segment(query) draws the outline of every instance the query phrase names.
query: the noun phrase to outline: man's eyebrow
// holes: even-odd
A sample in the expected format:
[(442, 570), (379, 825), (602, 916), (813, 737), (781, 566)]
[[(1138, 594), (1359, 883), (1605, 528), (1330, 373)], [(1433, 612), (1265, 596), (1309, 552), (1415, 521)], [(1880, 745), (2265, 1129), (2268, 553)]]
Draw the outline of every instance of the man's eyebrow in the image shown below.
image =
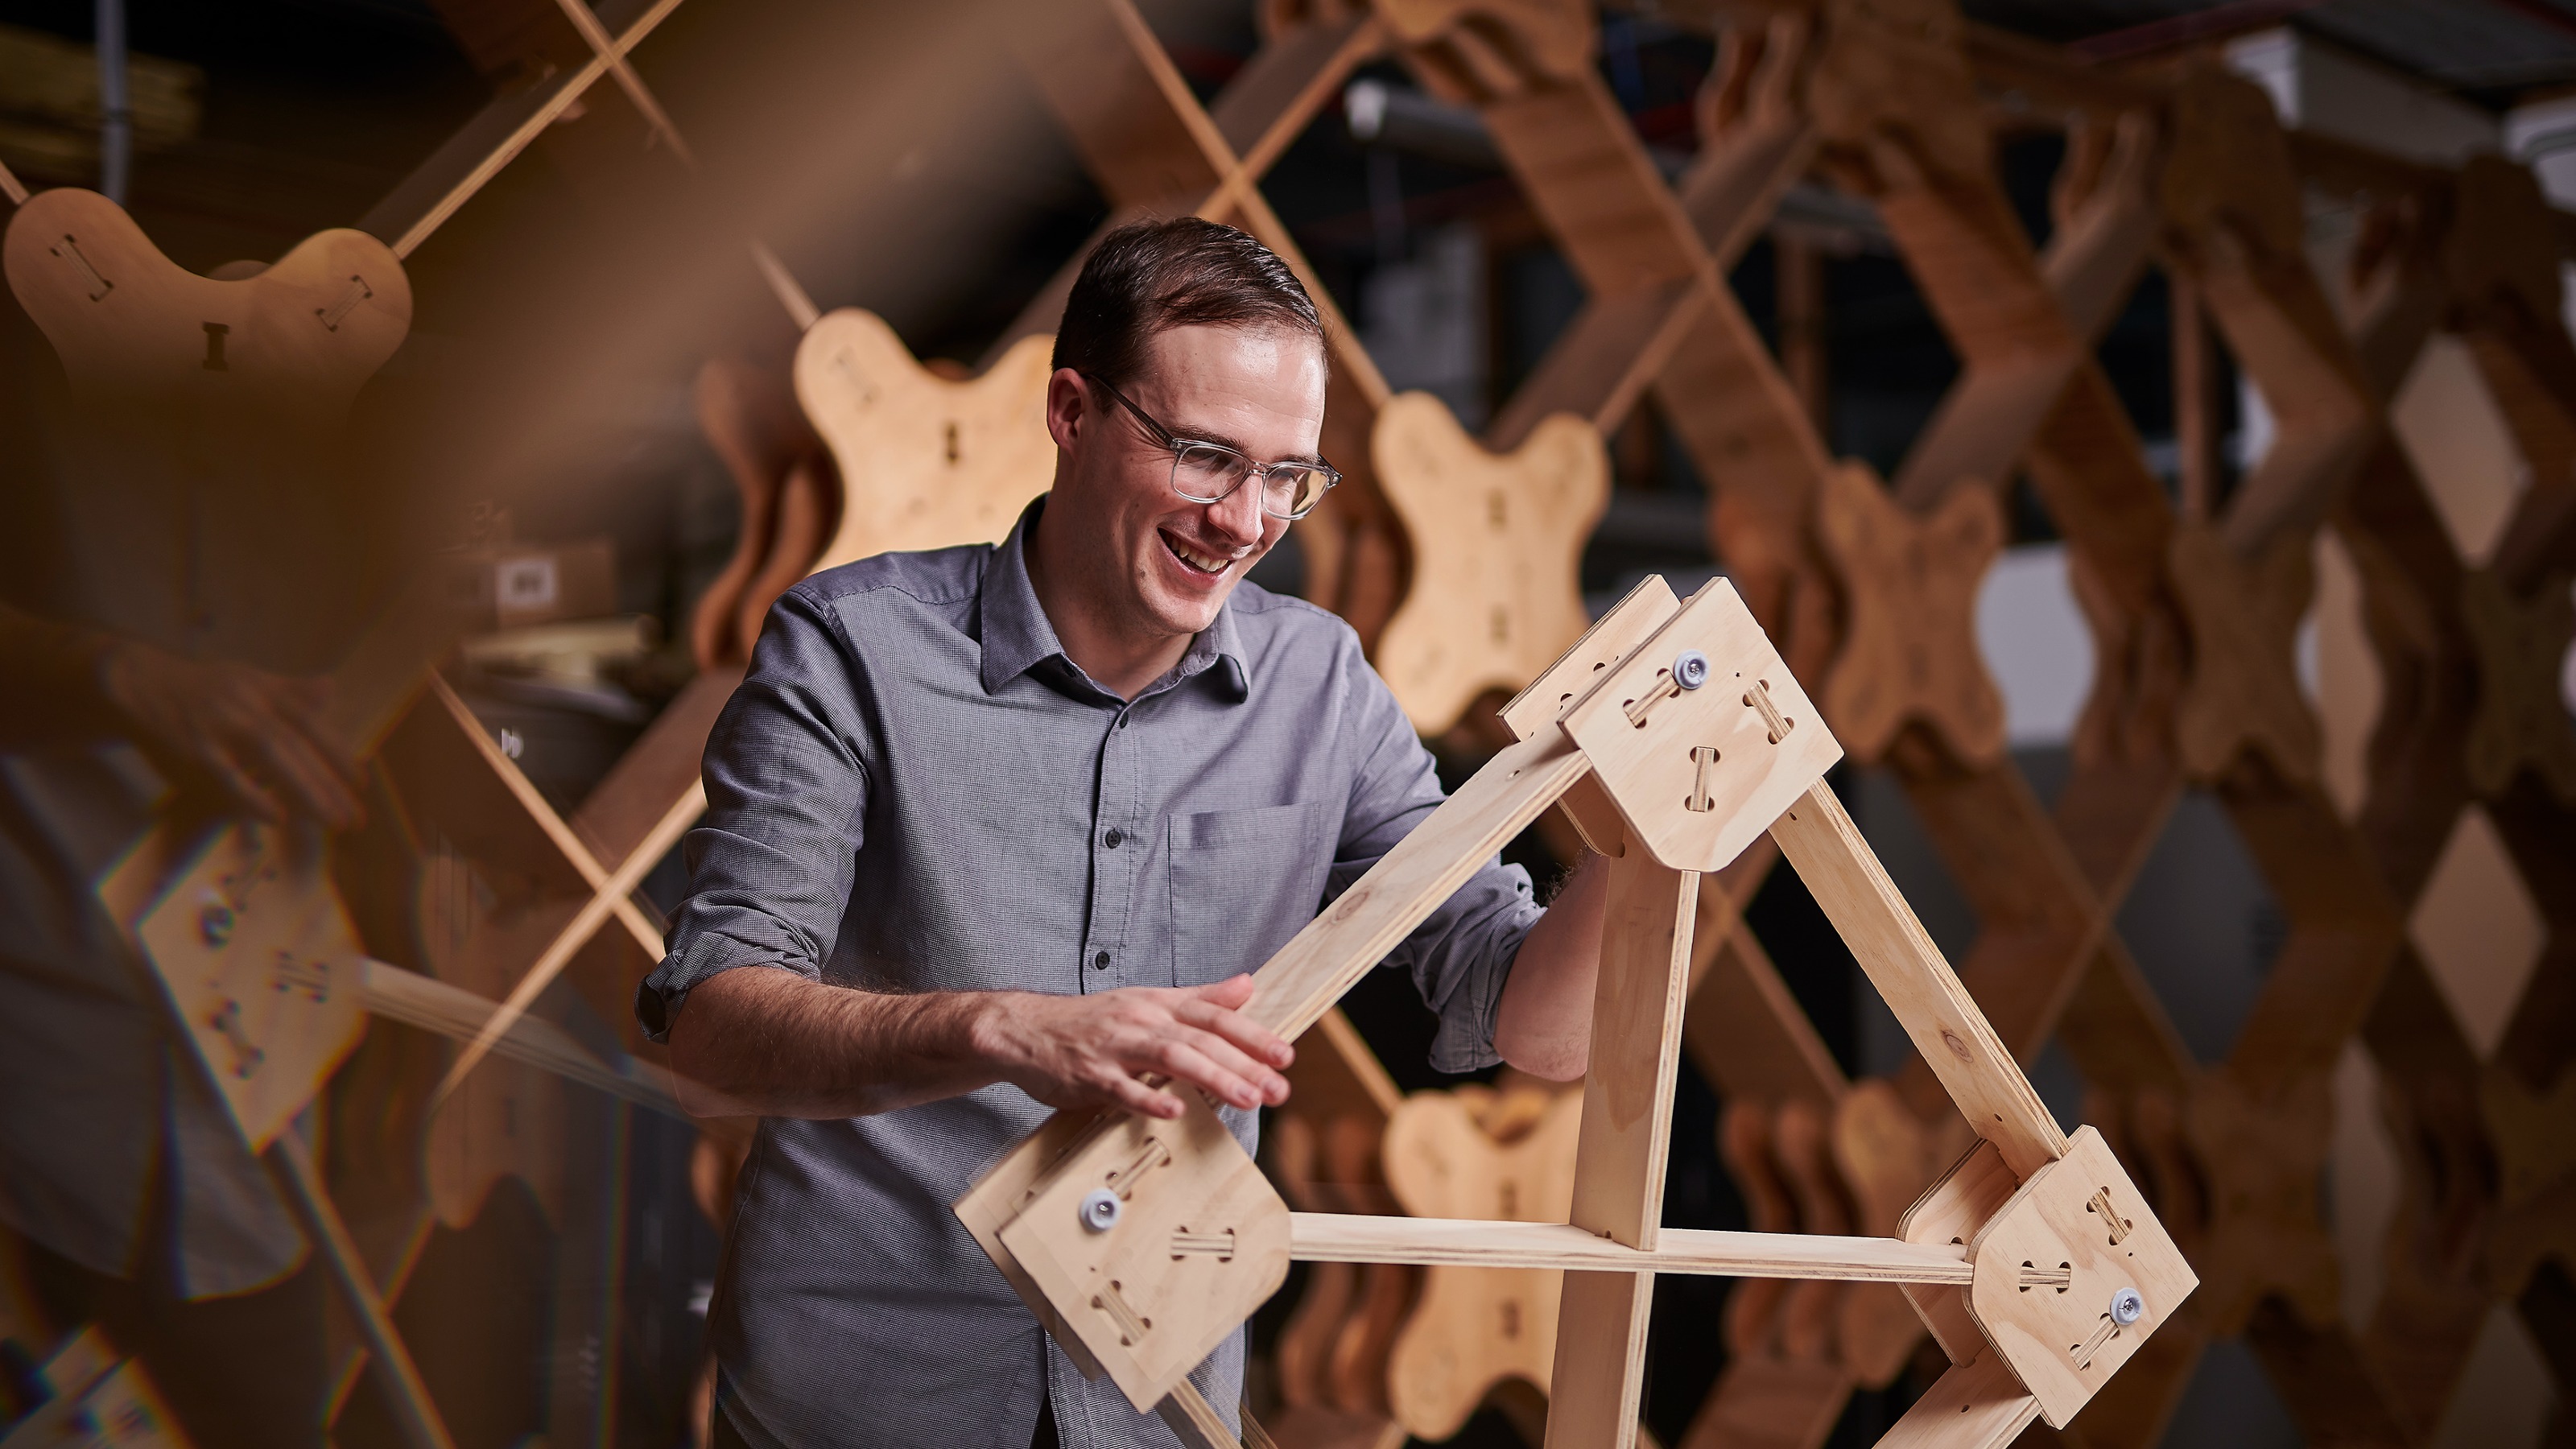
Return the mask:
[[(1254, 458), (1253, 451), (1235, 438), (1214, 431), (1198, 431), (1183, 427), (1175, 427), (1172, 436), (1182, 441), (1211, 443), (1228, 448), (1248, 458)], [(1329, 466), (1318, 452), (1290, 454), (1272, 461), (1290, 462), (1319, 467)]]

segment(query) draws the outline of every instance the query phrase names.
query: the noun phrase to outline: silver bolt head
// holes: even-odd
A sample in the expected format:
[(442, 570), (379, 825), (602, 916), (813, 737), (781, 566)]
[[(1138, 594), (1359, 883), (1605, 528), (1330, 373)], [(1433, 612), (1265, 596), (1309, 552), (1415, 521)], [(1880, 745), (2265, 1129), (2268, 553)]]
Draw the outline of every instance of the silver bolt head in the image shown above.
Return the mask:
[(2115, 1324), (2124, 1327), (2135, 1324), (2144, 1315), (2145, 1307), (2142, 1295), (2133, 1287), (2121, 1287), (2112, 1297), (2109, 1314)]
[(1672, 669), (1673, 679), (1684, 689), (1695, 690), (1705, 684), (1711, 672), (1708, 659), (1703, 652), (1695, 649), (1684, 651), (1677, 656)]
[(220, 948), (226, 945), (235, 929), (235, 914), (229, 906), (219, 903), (209, 903), (201, 908), (198, 922), (202, 939), (209, 947)]
[(1095, 1232), (1105, 1232), (1115, 1226), (1121, 1216), (1123, 1204), (1114, 1193), (1106, 1189), (1095, 1189), (1083, 1197), (1079, 1207), (1079, 1215), (1084, 1227)]

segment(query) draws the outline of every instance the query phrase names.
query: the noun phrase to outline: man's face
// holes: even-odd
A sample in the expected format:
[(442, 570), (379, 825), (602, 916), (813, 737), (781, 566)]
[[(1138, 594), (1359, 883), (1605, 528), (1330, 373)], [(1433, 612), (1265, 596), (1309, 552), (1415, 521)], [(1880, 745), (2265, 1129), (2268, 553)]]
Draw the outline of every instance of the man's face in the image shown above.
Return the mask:
[[(1283, 534), (1289, 523), (1261, 512), (1258, 483), (1248, 481), (1215, 505), (1190, 502), (1172, 489), (1172, 456), (1136, 418), (1098, 386), (1065, 368), (1050, 381), (1049, 424), (1065, 460), (1043, 528), (1070, 527), (1092, 587), (1084, 591), (1119, 612), (1121, 631), (1168, 637), (1193, 635), (1207, 628), (1242, 576)], [(1190, 326), (1161, 331), (1148, 341), (1146, 365), (1136, 377), (1111, 382), (1177, 437), (1225, 444), (1258, 462), (1317, 461), (1327, 375), (1321, 348), (1312, 338), (1269, 328)]]

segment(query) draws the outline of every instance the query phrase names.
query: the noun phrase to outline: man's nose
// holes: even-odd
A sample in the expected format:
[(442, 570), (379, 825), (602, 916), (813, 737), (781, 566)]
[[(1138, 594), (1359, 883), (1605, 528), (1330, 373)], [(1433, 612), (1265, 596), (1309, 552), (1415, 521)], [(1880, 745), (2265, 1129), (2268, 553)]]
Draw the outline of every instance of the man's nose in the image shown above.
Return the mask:
[(1257, 542), (1263, 531), (1263, 517), (1260, 507), (1262, 480), (1248, 478), (1226, 497), (1206, 507), (1209, 524), (1237, 549)]

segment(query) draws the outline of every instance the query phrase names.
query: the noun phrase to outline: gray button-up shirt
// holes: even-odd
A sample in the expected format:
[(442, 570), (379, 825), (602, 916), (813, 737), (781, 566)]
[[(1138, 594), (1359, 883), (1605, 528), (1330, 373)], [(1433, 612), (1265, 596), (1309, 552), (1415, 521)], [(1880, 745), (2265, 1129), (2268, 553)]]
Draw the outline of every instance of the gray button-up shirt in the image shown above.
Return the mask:
[[(1346, 625), (1326, 611), (1243, 583), (1175, 669), (1128, 703), (1094, 684), (1065, 656), (1032, 588), (1021, 551), (1041, 498), (1002, 544), (873, 558), (817, 575), (787, 592), (771, 614), (747, 677), (714, 728), (703, 766), (710, 812), (687, 842), (693, 892), (674, 924), (669, 955), (638, 993), (641, 1020), (659, 1038), (698, 981), (739, 966), (774, 966), (846, 986), (897, 991), (1014, 990), (1059, 993), (1210, 983), (1255, 968), (1441, 803), (1432, 761)], [(764, 1120), (746, 1170), (712, 1321), (729, 1414), (751, 1443), (1024, 1448), (1046, 1393), (1067, 1449), (1174, 1443), (1166, 1427), (1072, 1369), (954, 1216), (950, 1205), (1049, 1112), (1017, 1087), (998, 1085), (944, 1101), (847, 1121)], [(1495, 1008), (1513, 955), (1539, 913), (1526, 872), (1491, 861), (1390, 956), (1440, 1017), (1433, 1064), (1455, 1072), (1491, 1063)], [(1240, 1332), (1194, 1375), (1230, 1417), (1241, 1393)], [(1227, 1112), (1249, 1150), (1256, 1114)]]

